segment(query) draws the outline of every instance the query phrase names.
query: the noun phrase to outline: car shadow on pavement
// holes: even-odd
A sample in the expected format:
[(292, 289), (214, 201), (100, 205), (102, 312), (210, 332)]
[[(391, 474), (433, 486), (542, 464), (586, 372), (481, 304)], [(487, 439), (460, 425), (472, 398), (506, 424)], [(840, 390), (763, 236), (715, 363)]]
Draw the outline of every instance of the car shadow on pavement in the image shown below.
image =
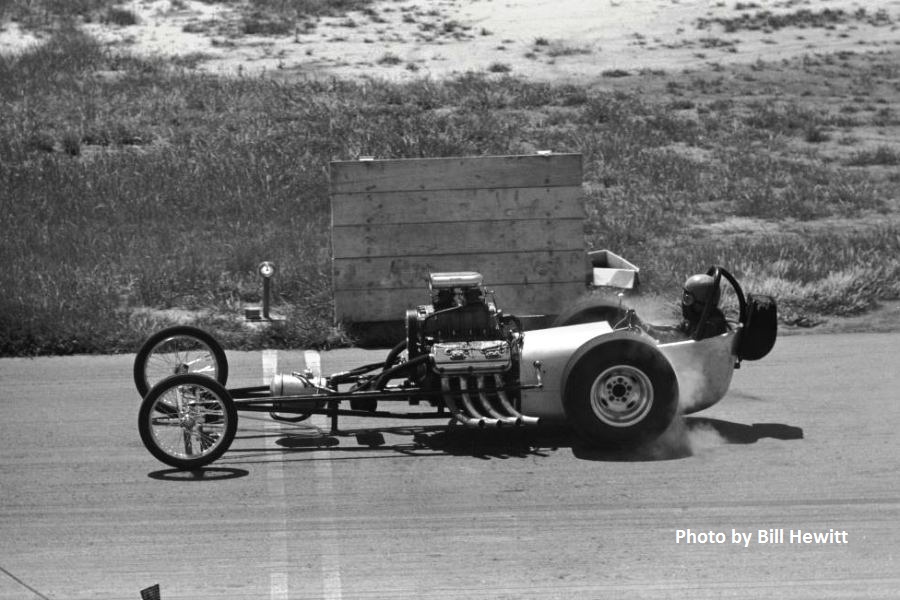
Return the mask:
[(490, 431), (456, 428), (416, 435), (414, 439), (418, 444), (453, 455), (467, 455), (479, 458), (509, 458), (533, 456), (545, 456), (560, 449), (569, 448), (578, 459), (617, 462), (639, 462), (683, 459), (716, 446), (754, 443), (761, 439), (794, 440), (803, 439), (803, 430), (798, 427), (775, 423), (757, 423), (749, 425), (716, 419), (693, 417), (679, 417), (660, 437), (635, 447), (613, 448), (592, 446), (584, 441), (568, 427)]
[(455, 456), (470, 456), (486, 460), (494, 458), (503, 459), (548, 456), (552, 452), (570, 446), (574, 435), (570, 431), (559, 429), (520, 429), (492, 430), (470, 429), (463, 427), (452, 427), (437, 431), (417, 434), (414, 438), (414, 442), (432, 450)]
[(155, 471), (148, 474), (150, 478), (163, 481), (192, 482), (206, 482), (240, 478), (249, 475), (249, 471), (242, 469), (222, 467), (208, 467), (210, 466), (192, 470), (183, 470), (174, 468)]
[(637, 447), (626, 449), (604, 449), (585, 446), (573, 446), (573, 453), (579, 458), (587, 460), (627, 462), (628, 461), (654, 461), (684, 459), (723, 446), (735, 444), (752, 444), (762, 439), (795, 440), (803, 439), (803, 430), (798, 427), (775, 423), (757, 423), (749, 425), (722, 420), (702, 417), (678, 417), (662, 435)]
[(691, 429), (710, 428), (720, 435), (728, 444), (750, 444), (766, 438), (781, 440), (796, 440), (803, 439), (804, 435), (802, 428), (776, 423), (756, 423), (749, 425), (714, 419), (699, 417), (686, 417), (685, 420)]
[(484, 460), (544, 457), (563, 449), (570, 449), (575, 457), (583, 460), (617, 462), (639, 462), (683, 459), (725, 445), (754, 443), (762, 439), (791, 440), (803, 439), (803, 430), (798, 427), (775, 423), (745, 424), (701, 417), (679, 417), (660, 437), (639, 446), (627, 448), (609, 448), (593, 446), (585, 442), (568, 426), (542, 426), (538, 428), (482, 429), (442, 425), (359, 428), (345, 429), (335, 433), (314, 429), (278, 433), (273, 445), (231, 451), (246, 458), (252, 455), (260, 456), (275, 451), (283, 454), (282, 460), (301, 460), (329, 450), (328, 460), (340, 460), (344, 458), (371, 458), (377, 455), (399, 454), (409, 456), (468, 456)]
[[(337, 433), (322, 431), (318, 435), (290, 433), (280, 435), (274, 444), (285, 453), (306, 453), (327, 450), (331, 451), (330, 459), (339, 460), (342, 454), (349, 458), (364, 454), (372, 457), (372, 451), (414, 456), (470, 456), (483, 459), (504, 459), (546, 455), (550, 452), (571, 445), (572, 434), (549, 429), (497, 429), (485, 430), (446, 425), (343, 429)], [(243, 448), (240, 452), (251, 452), (264, 450)]]

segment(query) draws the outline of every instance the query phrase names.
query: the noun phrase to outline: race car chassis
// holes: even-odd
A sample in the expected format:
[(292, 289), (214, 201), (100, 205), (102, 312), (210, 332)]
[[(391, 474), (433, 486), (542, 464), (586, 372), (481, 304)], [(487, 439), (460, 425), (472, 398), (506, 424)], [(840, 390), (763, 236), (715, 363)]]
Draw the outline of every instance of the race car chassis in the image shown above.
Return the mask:
[[(434, 411), (396, 411), (341, 408), (341, 404), (347, 402), (357, 402), (382, 403), (393, 402), (416, 405), (423, 401), (453, 398), (444, 390), (429, 390), (414, 388), (365, 391), (330, 392), (312, 395), (272, 396), (270, 386), (258, 386), (228, 389), (236, 409), (240, 411), (268, 413), (278, 420), (288, 422), (304, 420), (311, 415), (323, 415), (329, 418), (331, 434), (339, 433), (339, 416), (420, 420), (431, 419), (444, 419), (451, 415), (457, 416), (456, 422), (472, 427), (538, 425), (538, 419), (522, 415), (512, 402), (507, 401), (504, 414), (495, 407), (482, 402), (480, 407), (472, 399), (474, 395), (481, 398), (484, 394), (502, 392), (507, 395), (522, 391), (542, 388), (542, 383), (515, 386), (467, 388), (460, 403), (462, 411), (437, 403)], [(284, 417), (293, 413), (298, 417)]]
[[(146, 447), (158, 460), (180, 469), (199, 468), (218, 459), (229, 448), (236, 435), (239, 411), (267, 413), (275, 420), (296, 424), (315, 414), (329, 418), (331, 434), (339, 433), (339, 418), (443, 419), (470, 428), (532, 427), (545, 422), (566, 422), (589, 443), (613, 447), (636, 446), (663, 433), (680, 409), (683, 414), (707, 408), (725, 396), (734, 367), (742, 360), (758, 360), (769, 352), (776, 338), (774, 302), (750, 297), (746, 301), (738, 283), (723, 269), (715, 267), (708, 274), (716, 291), (722, 278), (731, 282), (739, 303), (739, 321), (723, 323), (721, 332), (700, 335), (712, 305), (707, 304), (692, 333), (643, 323), (632, 310), (603, 304), (588, 320), (557, 323), (553, 328), (524, 331), (518, 318), (499, 311), (482, 289), (479, 272), (438, 273), (430, 276), (434, 303), (406, 311), (407, 336), (381, 361), (322, 377), (314, 363), (304, 372), (276, 373), (269, 384), (226, 389), (228, 366), (223, 348), (210, 334), (191, 326), (176, 326), (156, 333), (145, 342), (135, 358), (134, 379), (142, 401), (138, 417), (139, 432)], [(386, 404), (418, 405), (424, 402), (434, 410), (383, 410)]]

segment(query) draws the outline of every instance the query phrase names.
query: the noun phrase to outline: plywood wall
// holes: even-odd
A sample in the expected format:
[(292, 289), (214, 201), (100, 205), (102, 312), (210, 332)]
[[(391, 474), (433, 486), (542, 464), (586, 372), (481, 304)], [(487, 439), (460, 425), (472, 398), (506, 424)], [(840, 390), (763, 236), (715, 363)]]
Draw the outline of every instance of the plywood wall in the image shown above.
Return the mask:
[(486, 288), (494, 291), (500, 308), (511, 314), (555, 314), (584, 291), (587, 268), (583, 230), (582, 167), (580, 154), (385, 160), (342, 161), (331, 163), (331, 184), (335, 318), (346, 323), (403, 320), (405, 309), (429, 302), (426, 278), (431, 271), (477, 271), (483, 274)]

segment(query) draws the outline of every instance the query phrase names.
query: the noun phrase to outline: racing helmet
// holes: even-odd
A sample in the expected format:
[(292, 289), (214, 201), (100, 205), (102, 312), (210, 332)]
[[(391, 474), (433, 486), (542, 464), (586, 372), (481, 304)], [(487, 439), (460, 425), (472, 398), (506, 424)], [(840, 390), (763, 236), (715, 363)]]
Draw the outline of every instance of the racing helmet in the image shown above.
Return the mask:
[(682, 313), (685, 318), (698, 318), (707, 304), (711, 304), (714, 307), (718, 306), (721, 297), (720, 291), (716, 285), (714, 277), (706, 274), (696, 274), (688, 278), (683, 285), (682, 302)]

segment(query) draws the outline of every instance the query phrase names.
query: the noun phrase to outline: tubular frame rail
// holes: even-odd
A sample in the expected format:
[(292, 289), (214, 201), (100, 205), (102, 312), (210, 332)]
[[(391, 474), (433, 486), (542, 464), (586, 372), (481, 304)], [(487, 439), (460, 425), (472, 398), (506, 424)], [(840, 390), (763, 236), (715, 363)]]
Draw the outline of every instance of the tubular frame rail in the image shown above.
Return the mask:
[[(522, 415), (509, 395), (523, 390), (540, 388), (542, 384), (502, 385), (499, 375), (483, 375), (476, 378), (478, 385), (470, 387), (465, 377), (452, 377), (460, 382), (460, 389), (451, 390), (450, 377), (442, 377), (441, 389), (423, 389), (419, 387), (399, 387), (377, 390), (339, 391), (322, 387), (317, 388), (315, 393), (300, 395), (272, 396), (268, 385), (228, 389), (237, 410), (249, 412), (290, 413), (310, 415), (315, 414), (328, 416), (331, 422), (331, 434), (339, 433), (338, 421), (340, 416), (375, 417), (403, 419), (428, 419), (443, 418), (449, 415), (464, 425), (475, 428), (511, 426), (536, 426), (539, 419)], [(405, 402), (416, 404), (419, 400), (438, 399), (444, 403), (437, 403), (434, 411), (422, 412), (404, 412), (349, 409), (339, 408), (342, 402), (364, 400), (383, 402)], [(492, 377), (495, 385), (489, 386), (485, 385), (485, 377)], [(495, 396), (496, 400), (491, 402), (490, 395)]]

